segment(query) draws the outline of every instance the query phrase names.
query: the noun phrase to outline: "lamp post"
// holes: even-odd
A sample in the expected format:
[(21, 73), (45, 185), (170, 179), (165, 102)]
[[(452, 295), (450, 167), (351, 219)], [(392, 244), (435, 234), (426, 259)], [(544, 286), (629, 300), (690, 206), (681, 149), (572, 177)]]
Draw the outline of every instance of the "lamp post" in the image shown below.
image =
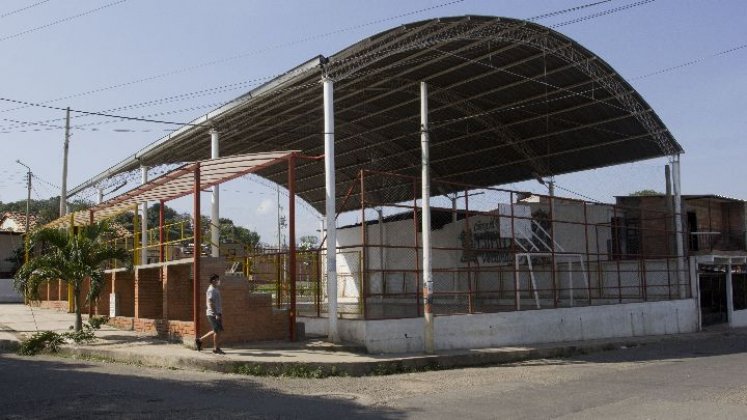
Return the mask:
[(28, 263), (29, 255), (29, 215), (30, 209), (31, 187), (31, 177), (32, 175), (31, 168), (17, 159), (15, 162), (23, 166), (27, 169), (27, 191), (26, 212), (25, 229), (24, 233), (25, 239), (25, 256), (24, 263)]

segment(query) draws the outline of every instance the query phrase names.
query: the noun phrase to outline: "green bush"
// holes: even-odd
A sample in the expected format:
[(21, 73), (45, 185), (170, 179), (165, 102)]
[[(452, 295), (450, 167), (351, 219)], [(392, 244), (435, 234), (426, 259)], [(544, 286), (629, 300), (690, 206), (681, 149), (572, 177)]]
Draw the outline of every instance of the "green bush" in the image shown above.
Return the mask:
[(85, 342), (90, 342), (96, 339), (92, 327), (88, 325), (84, 325), (83, 329), (79, 331), (67, 332), (62, 334), (63, 338), (69, 339), (78, 344)]
[(88, 323), (92, 329), (100, 329), (101, 325), (105, 324), (108, 322), (109, 318), (106, 316), (95, 316), (97, 317), (93, 317), (89, 318)]
[(34, 334), (29, 338), (22, 342), (19, 349), (19, 354), (24, 355), (35, 355), (47, 348), (53, 353), (58, 351), (60, 345), (64, 343), (65, 339), (62, 335), (52, 331), (42, 331)]
[(65, 343), (69, 340), (77, 344), (90, 342), (96, 339), (93, 330), (90, 326), (86, 325), (83, 330), (76, 332), (71, 332), (59, 333), (52, 331), (43, 331), (37, 332), (27, 339), (22, 341), (18, 353), (27, 356), (35, 355), (47, 349), (50, 353), (57, 353), (61, 345)]

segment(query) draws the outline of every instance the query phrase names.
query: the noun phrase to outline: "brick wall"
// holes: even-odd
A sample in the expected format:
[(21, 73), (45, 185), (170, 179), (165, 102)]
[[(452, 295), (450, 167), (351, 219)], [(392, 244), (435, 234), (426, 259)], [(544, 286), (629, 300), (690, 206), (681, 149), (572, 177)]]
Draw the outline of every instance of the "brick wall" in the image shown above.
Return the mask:
[(135, 287), (134, 278), (134, 272), (122, 271), (112, 272), (112, 289), (117, 297), (117, 316), (133, 317), (135, 315), (134, 306), (134, 291)]
[(90, 288), (90, 279), (84, 279), (81, 286), (80, 294), (79, 298), (80, 298), (81, 313), (85, 314), (88, 313), (89, 307), (87, 300), (87, 298)]
[(113, 317), (108, 319), (108, 325), (123, 330), (133, 330), (134, 323), (134, 319), (130, 317), (124, 317), (118, 316), (120, 317)]
[(135, 318), (159, 319), (163, 317), (163, 287), (161, 281), (161, 267), (149, 267), (145, 268), (137, 267), (135, 275)]
[[(133, 282), (132, 273), (120, 272), (113, 273), (114, 290), (119, 296), (121, 309), (125, 307), (127, 300), (127, 284), (131, 285), (133, 300), (133, 307), (137, 305), (137, 311), (131, 315), (112, 318), (109, 323), (118, 328), (131, 329), (140, 333), (189, 342), (194, 338), (194, 326), (192, 320), (192, 264), (170, 264), (159, 268), (155, 267), (141, 268), (137, 270), (137, 283)], [(287, 339), (289, 322), (287, 310), (273, 310), (271, 294), (251, 294), (248, 279), (242, 275), (223, 276), (221, 291), (223, 299), (224, 325), (226, 330), (222, 337), (222, 343), (226, 345), (256, 341), (279, 340)], [(200, 336), (209, 331), (210, 326), (205, 314), (206, 310), (205, 293), (209, 284), (209, 276), (213, 273), (224, 273), (226, 266), (225, 259), (202, 258), (201, 265), (199, 296), (200, 304), (199, 308)], [(160, 272), (164, 272), (164, 281), (160, 281)]]
[(156, 336), (175, 341), (182, 340), (186, 342), (191, 342), (194, 337), (194, 330), (192, 322), (184, 321), (172, 321), (161, 319), (133, 319), (133, 330), (141, 334)]
[(169, 320), (190, 321), (190, 326), (193, 319), (192, 302), (193, 291), (192, 272), (192, 264), (180, 264), (178, 265), (166, 265), (164, 268), (166, 275), (165, 275), (163, 299), (164, 317)]
[(54, 301), (41, 301), (38, 305), (40, 308), (57, 310), (60, 311), (67, 312), (68, 308), (68, 304), (67, 301), (60, 301), (56, 300)]
[[(289, 325), (288, 312), (284, 310), (275, 310), (272, 306), (272, 297), (268, 294), (250, 294), (249, 281), (242, 275), (227, 275), (222, 277), (221, 291), (225, 332), (221, 336), (222, 343), (227, 345), (254, 341), (283, 340), (289, 337)], [(213, 273), (221, 273), (225, 266), (223, 259), (205, 258), (201, 261), (200, 296), (200, 335), (207, 333), (211, 328), (206, 316), (206, 303), (205, 292), (209, 284), (209, 276)]]
[(100, 293), (95, 302), (94, 311), (95, 315), (104, 316), (102, 315), (108, 316), (110, 307), (109, 303), (112, 285), (112, 273), (105, 273)]

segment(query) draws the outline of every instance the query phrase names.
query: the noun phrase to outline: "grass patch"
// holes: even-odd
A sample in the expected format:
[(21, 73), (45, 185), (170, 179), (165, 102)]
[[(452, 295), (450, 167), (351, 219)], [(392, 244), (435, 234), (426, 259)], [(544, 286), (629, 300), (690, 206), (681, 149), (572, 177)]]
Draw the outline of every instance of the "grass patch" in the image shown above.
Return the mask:
[(254, 376), (288, 377), (297, 378), (308, 378), (319, 379), (329, 377), (347, 376), (346, 372), (338, 370), (334, 365), (329, 369), (324, 369), (323, 367), (303, 364), (292, 364), (270, 365), (254, 363), (245, 363), (235, 366), (234, 373), (245, 375)]

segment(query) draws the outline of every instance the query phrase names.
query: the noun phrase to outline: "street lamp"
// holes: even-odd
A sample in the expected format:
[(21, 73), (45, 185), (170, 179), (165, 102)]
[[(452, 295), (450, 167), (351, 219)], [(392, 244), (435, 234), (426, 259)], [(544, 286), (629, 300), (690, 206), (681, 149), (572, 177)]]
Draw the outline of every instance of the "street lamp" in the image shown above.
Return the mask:
[(25, 263), (28, 263), (29, 255), (29, 248), (28, 244), (29, 240), (29, 214), (30, 210), (31, 188), (31, 177), (32, 175), (31, 168), (17, 159), (15, 162), (27, 168), (27, 193), (26, 210), (25, 233)]

